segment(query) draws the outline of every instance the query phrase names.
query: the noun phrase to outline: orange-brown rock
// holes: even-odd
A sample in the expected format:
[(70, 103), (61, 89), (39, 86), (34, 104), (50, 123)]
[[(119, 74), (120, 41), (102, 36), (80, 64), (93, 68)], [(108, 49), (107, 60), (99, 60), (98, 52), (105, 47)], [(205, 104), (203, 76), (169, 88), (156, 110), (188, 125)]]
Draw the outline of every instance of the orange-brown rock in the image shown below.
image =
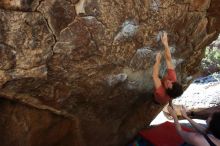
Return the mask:
[[(153, 85), (151, 76), (156, 52), (163, 50), (160, 41), (160, 35), (163, 30), (167, 31), (169, 35), (169, 41), (179, 81), (186, 87), (189, 83), (189, 79), (199, 72), (199, 65), (204, 53), (205, 46), (209, 44), (216, 39), (220, 31), (220, 0), (123, 0), (119, 1), (77, 0), (0, 0), (0, 9), (0, 96), (5, 99), (1, 101), (0, 107), (2, 115), (0, 119), (2, 135), (0, 139), (5, 146), (9, 146), (17, 144), (24, 146), (55, 146), (62, 145), (93, 146), (97, 145), (108, 146), (116, 146), (123, 145), (135, 135), (138, 131), (149, 123), (163, 107), (155, 104), (152, 97)], [(166, 69), (164, 60), (161, 66), (161, 75)]]

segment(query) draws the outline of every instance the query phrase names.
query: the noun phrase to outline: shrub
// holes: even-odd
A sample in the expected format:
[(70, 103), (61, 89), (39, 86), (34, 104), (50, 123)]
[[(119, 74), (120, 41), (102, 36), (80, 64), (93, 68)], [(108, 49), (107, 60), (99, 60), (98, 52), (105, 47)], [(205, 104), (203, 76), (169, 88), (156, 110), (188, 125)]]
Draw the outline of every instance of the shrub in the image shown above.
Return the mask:
[(203, 73), (204, 75), (208, 75), (215, 72), (219, 72), (220, 70), (220, 35), (219, 38), (206, 48), (205, 52), (205, 56), (202, 60), (201, 65), (203, 69)]

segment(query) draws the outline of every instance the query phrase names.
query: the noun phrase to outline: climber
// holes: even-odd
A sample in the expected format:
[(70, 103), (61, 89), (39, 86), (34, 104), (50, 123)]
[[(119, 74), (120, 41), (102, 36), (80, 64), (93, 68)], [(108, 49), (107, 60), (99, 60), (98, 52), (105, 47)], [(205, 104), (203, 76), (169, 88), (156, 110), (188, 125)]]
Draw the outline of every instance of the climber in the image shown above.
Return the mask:
[(167, 33), (166, 32), (162, 32), (164, 33), (161, 36), (161, 40), (163, 45), (165, 49), (165, 59), (167, 67), (167, 74), (163, 77), (162, 81), (159, 77), (159, 72), (161, 59), (161, 55), (159, 51), (156, 56), (156, 61), (153, 67), (153, 71), (152, 78), (153, 76), (154, 85), (155, 89), (154, 94), (155, 101), (160, 104), (172, 103), (172, 99), (173, 99), (181, 95), (183, 92), (182, 86), (177, 82), (176, 75), (172, 61), (170, 50), (168, 43)]

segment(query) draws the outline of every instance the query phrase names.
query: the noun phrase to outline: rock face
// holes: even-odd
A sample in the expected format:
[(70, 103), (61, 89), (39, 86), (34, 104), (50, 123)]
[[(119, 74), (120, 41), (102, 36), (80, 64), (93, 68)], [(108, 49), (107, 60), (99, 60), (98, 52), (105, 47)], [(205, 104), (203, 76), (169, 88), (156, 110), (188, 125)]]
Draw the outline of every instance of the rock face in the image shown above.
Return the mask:
[[(130, 139), (142, 128), (148, 124), (163, 107), (155, 104), (152, 97), (153, 86), (151, 76), (156, 52), (163, 50), (160, 40), (161, 31), (166, 30), (169, 35), (169, 40), (179, 81), (186, 87), (194, 75), (199, 72), (198, 66), (203, 56), (205, 46), (209, 44), (216, 39), (220, 31), (220, 2), (216, 0), (125, 0), (118, 1), (73, 0), (0, 0), (0, 87), (0, 95), (3, 99), (0, 105), (2, 115), (0, 119), (2, 135), (0, 139), (5, 146), (9, 146), (17, 144), (24, 146), (55, 146), (62, 145), (93, 146), (97, 145), (110, 146), (124, 145)], [(161, 75), (166, 71), (164, 60), (161, 66)]]

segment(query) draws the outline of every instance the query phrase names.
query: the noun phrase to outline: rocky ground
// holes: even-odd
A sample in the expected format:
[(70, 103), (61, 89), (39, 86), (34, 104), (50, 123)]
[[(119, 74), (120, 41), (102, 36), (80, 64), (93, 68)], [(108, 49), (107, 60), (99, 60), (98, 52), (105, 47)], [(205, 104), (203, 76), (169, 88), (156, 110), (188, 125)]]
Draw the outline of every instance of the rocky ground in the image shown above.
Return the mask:
[(173, 103), (177, 105), (183, 105), (190, 109), (206, 108), (215, 106), (220, 104), (220, 73), (218, 72), (219, 73), (215, 73), (206, 77), (202, 77), (197, 79), (191, 84), (180, 98), (174, 100)]

